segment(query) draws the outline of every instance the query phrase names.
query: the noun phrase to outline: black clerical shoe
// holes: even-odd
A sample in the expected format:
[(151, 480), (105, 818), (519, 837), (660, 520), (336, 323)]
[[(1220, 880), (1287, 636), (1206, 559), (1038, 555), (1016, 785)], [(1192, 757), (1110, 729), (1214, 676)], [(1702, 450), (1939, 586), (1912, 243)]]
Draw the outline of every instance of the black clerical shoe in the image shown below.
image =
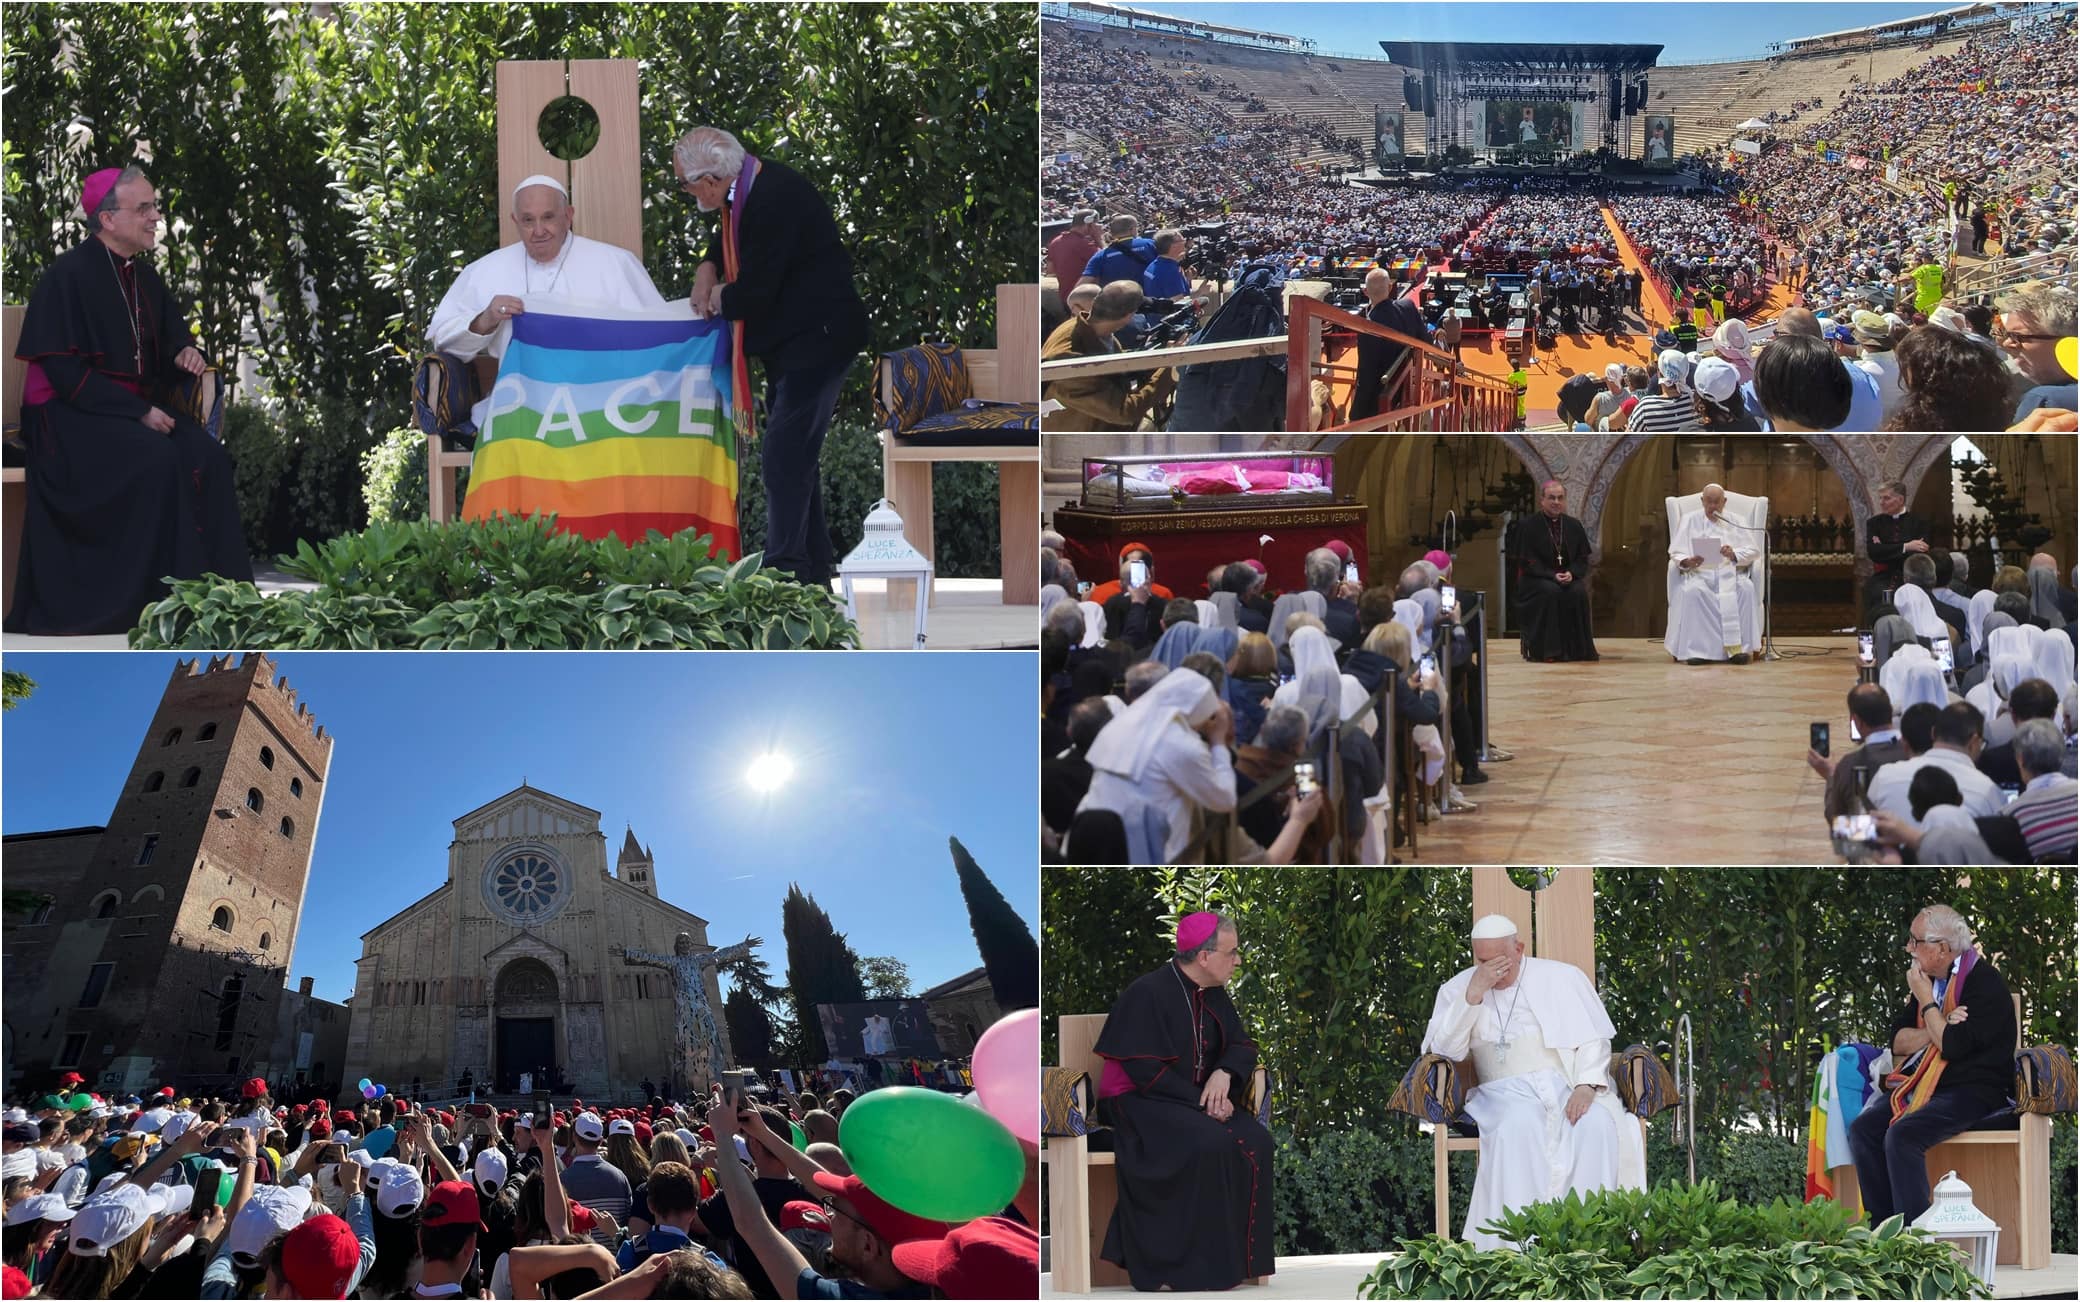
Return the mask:
[(1460, 785), (1477, 785), (1486, 783), (1489, 779), (1489, 775), (1477, 768), (1467, 768), (1462, 771), (1462, 776), (1460, 780)]
[(1750, 656), (1746, 653), (1740, 653), (1730, 657), (1729, 663), (1736, 665), (1745, 665), (1750, 663)]
[(1719, 662), (1703, 658), (1699, 658), (1694, 657), (1686, 660), (1685, 663), (1692, 666), (1700, 666), (1714, 664)]

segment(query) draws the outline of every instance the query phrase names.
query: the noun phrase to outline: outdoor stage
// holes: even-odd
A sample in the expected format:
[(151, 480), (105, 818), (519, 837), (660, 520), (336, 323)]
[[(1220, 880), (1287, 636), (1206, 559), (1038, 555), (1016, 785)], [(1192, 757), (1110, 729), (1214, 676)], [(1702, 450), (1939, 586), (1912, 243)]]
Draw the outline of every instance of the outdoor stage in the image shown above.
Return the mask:
[[(1371, 1254), (1278, 1258), (1276, 1273), (1260, 1286), (1246, 1286), (1223, 1293), (1188, 1294), (1172, 1293), (1163, 1296), (1239, 1299), (1243, 1302), (1269, 1302), (1273, 1299), (1356, 1298), (1365, 1279), (1388, 1254)], [(2022, 1298), (2075, 1297), (2075, 1281), (2080, 1278), (2080, 1256), (2053, 1254), (2049, 1268), (2032, 1272), (2004, 1266), (1996, 1271), (1994, 1297), (1998, 1299)], [(1042, 1274), (1040, 1296), (1044, 1298), (1087, 1296), (1055, 1292), (1051, 1274)], [(1091, 1295), (1134, 1295), (1130, 1287), (1097, 1287)]]
[(1845, 698), (1856, 676), (1853, 637), (1801, 637), (1796, 645), (1819, 653), (1746, 665), (1688, 666), (1670, 660), (1659, 640), (1599, 638), (1600, 662), (1533, 665), (1520, 659), (1515, 638), (1488, 642), (1492, 742), (1514, 753), (1515, 759), (1486, 766), (1490, 782), (1464, 789), (1479, 809), (1420, 826), (1415, 854), (1397, 850), (1403, 861), (1430, 863), (1592, 863), (1604, 865), (1822, 864), (1836, 861), (1822, 816), (1822, 781), (1804, 762), (1811, 720), (1832, 720), (1837, 755), (1849, 748)]

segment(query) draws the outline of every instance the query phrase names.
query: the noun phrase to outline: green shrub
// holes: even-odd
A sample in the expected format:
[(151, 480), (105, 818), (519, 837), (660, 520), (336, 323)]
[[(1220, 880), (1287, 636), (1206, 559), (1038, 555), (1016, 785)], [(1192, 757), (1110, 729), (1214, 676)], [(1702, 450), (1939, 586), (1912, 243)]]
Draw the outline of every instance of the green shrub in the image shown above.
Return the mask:
[(145, 610), (129, 639), (138, 648), (637, 648), (641, 647), (828, 648), (855, 646), (858, 637), (834, 592), (759, 571), (761, 556), (755, 552), (725, 567), (711, 557), (709, 538), (687, 531), (669, 538), (655, 532), (632, 546), (557, 532), (549, 519), (501, 517), (490, 522), (377, 524), (279, 558), (285, 571), (320, 585), (315, 592), (291, 591), (266, 598), (253, 585), (208, 578), (173, 582), (171, 595)]
[(283, 499), (280, 492), (286, 473), (290, 453), (280, 434), (279, 426), (262, 403), (234, 402), (225, 411), (222, 442), (234, 465), (233, 482), (248, 552), (256, 556), (270, 554), (284, 545), (274, 534), (276, 509)]
[(2053, 1253), (2072, 1254), (2080, 1250), (2076, 1245), (2076, 1141), (2076, 1118), (2072, 1113), (2052, 1117), (2053, 1133), (2051, 1152), (2051, 1206)]
[(362, 492), (367, 519), (371, 525), (426, 518), (429, 487), (424, 434), (412, 426), (392, 430), (361, 456)]
[[(1407, 1130), (1326, 1132), (1304, 1140), (1281, 1128), (1275, 1135), (1275, 1240), (1279, 1255), (1338, 1254), (1371, 1251), (1383, 1242), (1425, 1234), (1434, 1227), (1433, 1141), (1410, 1126)], [(1454, 1228), (1462, 1222), (1470, 1187), (1470, 1174), (1454, 1182)]]
[(1469, 1244), (1432, 1235), (1399, 1240), (1400, 1253), (1381, 1262), (1360, 1289), (1362, 1298), (1599, 1297), (1620, 1298), (1759, 1297), (1841, 1298), (1990, 1297), (1956, 1250), (1893, 1217), (1875, 1229), (1856, 1223), (1836, 1204), (1781, 1198), (1759, 1207), (1737, 1202), (1709, 1180), (1692, 1187), (1670, 1184), (1649, 1191), (1615, 1190), (1541, 1203), (1506, 1214), (1492, 1223), (1497, 1232), (1522, 1250), (1478, 1250)]

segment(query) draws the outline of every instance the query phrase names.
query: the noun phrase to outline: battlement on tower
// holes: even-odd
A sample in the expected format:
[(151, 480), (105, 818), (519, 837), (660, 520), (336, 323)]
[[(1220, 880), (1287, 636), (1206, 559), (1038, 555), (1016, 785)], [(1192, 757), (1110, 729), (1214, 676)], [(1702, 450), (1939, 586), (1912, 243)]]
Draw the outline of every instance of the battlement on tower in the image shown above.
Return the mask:
[(238, 656), (226, 655), (178, 661), (172, 675), (174, 680), (228, 676), (244, 681), (250, 690), (255, 686), (261, 686), (275, 695), (291, 718), (316, 742), (330, 743), (325, 727), (317, 722), (308, 705), (298, 701), (297, 693), (285, 675), (276, 676), (274, 661), (263, 652), (248, 652)]

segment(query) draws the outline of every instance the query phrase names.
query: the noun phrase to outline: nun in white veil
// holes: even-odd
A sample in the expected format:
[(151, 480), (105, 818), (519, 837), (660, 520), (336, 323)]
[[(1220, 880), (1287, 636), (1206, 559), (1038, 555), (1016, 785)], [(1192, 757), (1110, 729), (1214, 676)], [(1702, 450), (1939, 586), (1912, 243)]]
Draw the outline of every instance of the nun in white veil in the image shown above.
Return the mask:
[(1897, 720), (1912, 704), (1927, 703), (1942, 709), (1951, 702), (1938, 662), (1932, 652), (1918, 645), (1897, 648), (1880, 673), (1880, 683), (1892, 704)]
[(2030, 644), (2030, 654), (2035, 670), (2034, 676), (2044, 679), (2061, 694), (2076, 681), (2076, 659), (2074, 643), (2056, 628), (2038, 628), (2024, 625)]
[(1280, 685), (1273, 695), (1273, 705), (1293, 705), (1308, 715), (1310, 739), (1316, 739), (1331, 723), (1359, 715), (1359, 726), (1369, 735), (1377, 727), (1373, 712), (1362, 709), (1368, 694), (1358, 680), (1339, 671), (1335, 661), (1333, 644), (1324, 631), (1303, 625), (1289, 641), (1294, 667), (1294, 680)]
[(2015, 724), (2008, 707), (2009, 698), (2016, 685), (2035, 676), (2035, 665), (2022, 656), (2002, 655), (1992, 661), (1985, 679), (1965, 694), (1965, 700), (1979, 710), (1983, 719), (1982, 735), (1987, 746), (1998, 746), (2013, 740)]
[(1310, 590), (1284, 593), (1275, 601), (1267, 632), (1276, 648), (1284, 649), (1287, 642), (1286, 626), (1290, 615), (1304, 610), (1319, 620), (1325, 618), (1327, 611), (1327, 600), (1321, 593)]
[(1097, 603), (1085, 600), (1077, 603), (1084, 622), (1084, 632), (1078, 646), (1086, 649), (1101, 646), (1105, 636), (1106, 623), (1103, 607)]
[(1210, 743), (1200, 732), (1223, 708), (1209, 680), (1191, 669), (1176, 669), (1165, 675), (1102, 729), (1087, 756), (1093, 770), (1092, 783), (1078, 810), (1111, 810), (1121, 817), (1133, 864), (1172, 863), (1193, 840), (1202, 809), (1231, 812), (1237, 803), (1231, 752), (1225, 743)]
[(1909, 621), (1919, 638), (1949, 637), (1949, 626), (1935, 613), (1932, 602), (1927, 593), (1913, 584), (1904, 584), (1893, 593), (1893, 603), (1898, 613)]
[(1993, 611), (1997, 596), (1991, 589), (1982, 589), (1972, 595), (1967, 606), (1967, 619), (1970, 636), (1972, 657), (1975, 661), (1983, 657), (1985, 642), (1984, 619)]

